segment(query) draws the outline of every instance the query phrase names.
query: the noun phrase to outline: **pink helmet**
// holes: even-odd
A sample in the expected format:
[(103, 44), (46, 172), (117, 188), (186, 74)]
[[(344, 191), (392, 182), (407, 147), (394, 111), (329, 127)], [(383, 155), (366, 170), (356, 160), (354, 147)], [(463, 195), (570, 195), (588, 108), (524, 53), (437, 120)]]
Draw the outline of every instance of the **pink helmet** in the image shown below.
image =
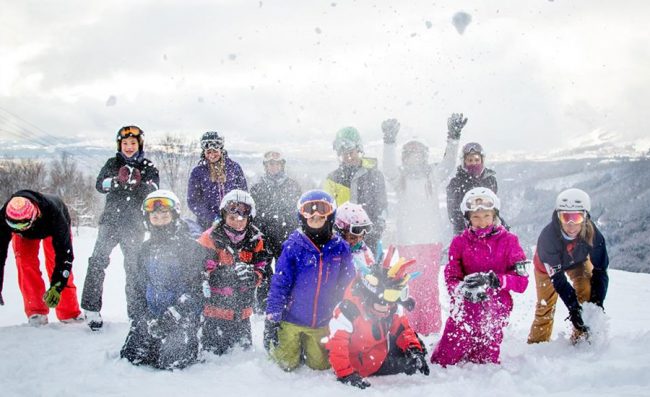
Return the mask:
[(356, 204), (350, 202), (346, 202), (339, 207), (338, 208), (336, 213), (335, 224), (336, 228), (340, 231), (348, 231), (356, 235), (358, 235), (369, 232), (372, 222), (365, 211), (362, 205)]

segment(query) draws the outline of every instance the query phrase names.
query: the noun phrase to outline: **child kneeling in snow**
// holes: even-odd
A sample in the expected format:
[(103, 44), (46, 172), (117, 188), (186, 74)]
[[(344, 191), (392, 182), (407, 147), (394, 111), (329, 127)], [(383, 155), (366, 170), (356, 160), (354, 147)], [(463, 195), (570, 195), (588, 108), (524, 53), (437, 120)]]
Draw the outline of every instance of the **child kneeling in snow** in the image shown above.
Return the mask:
[(408, 266), (416, 262), (414, 260), (406, 261), (402, 258), (390, 268), (390, 261), (393, 250), (391, 246), (383, 266), (377, 265), (360, 269), (360, 274), (354, 283), (347, 289), (343, 300), (337, 307), (329, 324), (330, 335), (326, 347), (329, 351), (329, 360), (339, 381), (364, 389), (371, 384), (362, 378), (369, 376), (404, 373), (411, 375), (418, 371), (425, 375), (429, 375), (425, 347), (414, 330), (410, 327), (403, 305), (412, 310), (414, 302), (412, 298), (408, 298), (408, 288), (407, 283), (414, 275), (405, 273)]
[(469, 224), (463, 233), (454, 238), (449, 249), (449, 262), (445, 270), (445, 278), (448, 291), (451, 296), (451, 313), (446, 322), (443, 334), (431, 358), (432, 362), (443, 366), (452, 365), (465, 361), (476, 363), (499, 363), (500, 347), (503, 337), (503, 329), (506, 325), (513, 307), (513, 302), (510, 291), (523, 293), (528, 285), (528, 276), (525, 270), (524, 262), (526, 258), (516, 236), (505, 229), (498, 221), (499, 199), (490, 189), (481, 187), (470, 190), (464, 197), (460, 205), (462, 211)]
[(150, 239), (144, 242), (138, 255), (136, 284), (134, 290), (134, 313), (138, 315), (132, 319), (131, 327), (120, 355), (136, 365), (149, 365), (156, 368), (165, 369), (183, 368), (195, 362), (198, 351), (198, 332), (203, 298), (201, 286), (202, 280), (202, 265), (206, 252), (190, 235), (180, 216), (180, 201), (173, 192), (165, 190), (158, 190), (149, 194), (141, 205), (146, 218), (146, 224), (151, 234)]
[(220, 204), (221, 218), (217, 224), (203, 233), (199, 239), (200, 243), (209, 249), (211, 253), (204, 265), (208, 275), (209, 296), (203, 310), (204, 320), (202, 342), (203, 348), (220, 356), (236, 345), (246, 348), (252, 346), (251, 320), (253, 309), (255, 288), (267, 277), (264, 271), (269, 257), (260, 230), (251, 223), (256, 214), (255, 203), (252, 197), (246, 191), (235, 189), (225, 195)]

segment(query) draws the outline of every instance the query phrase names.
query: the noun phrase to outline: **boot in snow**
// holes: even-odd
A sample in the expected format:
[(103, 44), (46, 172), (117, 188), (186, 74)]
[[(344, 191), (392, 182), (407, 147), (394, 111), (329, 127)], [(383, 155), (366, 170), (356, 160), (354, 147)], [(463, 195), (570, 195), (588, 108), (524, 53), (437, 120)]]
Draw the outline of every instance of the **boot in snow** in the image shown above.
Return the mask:
[(92, 331), (96, 331), (102, 328), (103, 324), (103, 321), (99, 312), (95, 311), (90, 311), (86, 310), (85, 312), (85, 316), (86, 322), (89, 327)]

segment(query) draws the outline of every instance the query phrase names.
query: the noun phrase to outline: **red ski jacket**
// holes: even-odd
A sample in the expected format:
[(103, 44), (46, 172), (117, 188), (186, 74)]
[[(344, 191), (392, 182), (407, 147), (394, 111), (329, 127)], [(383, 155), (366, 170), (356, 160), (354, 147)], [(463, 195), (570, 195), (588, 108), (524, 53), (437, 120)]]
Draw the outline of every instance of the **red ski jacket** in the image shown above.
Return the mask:
[(329, 351), (329, 359), (337, 377), (341, 378), (356, 372), (362, 377), (366, 377), (378, 371), (382, 365), (388, 353), (389, 345), (393, 344), (403, 351), (413, 347), (423, 349), (415, 333), (410, 326), (401, 306), (397, 305), (397, 310), (385, 318), (378, 318), (367, 312), (359, 291), (362, 287), (355, 283), (346, 292), (344, 299), (334, 310), (334, 315), (329, 324), (330, 334), (326, 347)]

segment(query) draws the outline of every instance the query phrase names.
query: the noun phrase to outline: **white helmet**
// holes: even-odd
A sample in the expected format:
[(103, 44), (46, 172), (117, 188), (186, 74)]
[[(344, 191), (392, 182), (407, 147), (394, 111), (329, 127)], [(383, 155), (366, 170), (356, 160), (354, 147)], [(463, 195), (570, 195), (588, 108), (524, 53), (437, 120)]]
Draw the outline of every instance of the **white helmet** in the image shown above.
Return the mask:
[[(231, 203), (239, 203), (243, 204), (248, 207), (251, 218), (256, 216), (256, 208), (254, 200), (251, 195), (247, 192), (239, 189), (234, 189), (227, 193), (222, 199), (219, 207), (220, 211), (224, 210)], [(235, 207), (232, 208), (235, 210)]]
[(465, 194), (460, 204), (460, 209), (463, 214), (481, 209), (490, 210), (492, 209), (498, 211), (500, 208), (500, 200), (494, 192), (488, 188), (482, 187), (478, 187), (472, 189)]
[(571, 188), (561, 192), (557, 197), (556, 202), (555, 209), (559, 211), (585, 211), (589, 212), (591, 209), (591, 201), (589, 195), (581, 189)]
[[(348, 201), (341, 205), (336, 211), (335, 226), (342, 231), (349, 231), (353, 229), (366, 230), (366, 233), (372, 224), (372, 222), (368, 216), (362, 205), (353, 203)], [(352, 233), (356, 235), (361, 233)]]
[(163, 189), (159, 189), (147, 195), (145, 199), (142, 204), (142, 208), (143, 214), (145, 214), (152, 211), (156, 208), (160, 206), (170, 208), (180, 217), (181, 211), (181, 203), (179, 199), (172, 191)]

